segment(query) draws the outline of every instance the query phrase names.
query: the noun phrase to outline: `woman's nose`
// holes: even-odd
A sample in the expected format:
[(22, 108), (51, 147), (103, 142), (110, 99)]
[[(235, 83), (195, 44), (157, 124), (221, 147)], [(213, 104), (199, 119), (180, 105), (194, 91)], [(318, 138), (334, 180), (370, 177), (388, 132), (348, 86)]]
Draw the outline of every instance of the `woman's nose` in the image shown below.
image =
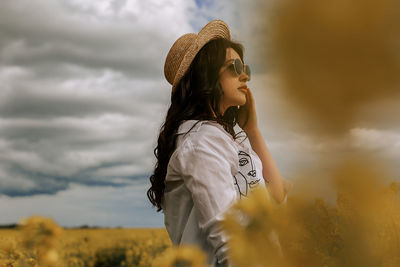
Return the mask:
[(241, 82), (245, 82), (249, 80), (249, 76), (243, 71), (239, 77), (239, 78)]

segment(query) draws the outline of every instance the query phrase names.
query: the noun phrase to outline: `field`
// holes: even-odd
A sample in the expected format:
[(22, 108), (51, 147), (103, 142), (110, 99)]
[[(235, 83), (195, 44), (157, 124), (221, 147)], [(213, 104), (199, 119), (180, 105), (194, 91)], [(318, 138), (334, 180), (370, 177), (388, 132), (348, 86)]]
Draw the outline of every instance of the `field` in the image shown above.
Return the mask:
[[(372, 166), (367, 162), (349, 164), (337, 171), (334, 181), (336, 185), (337, 194), (335, 203), (329, 203), (323, 199), (313, 197), (314, 192), (301, 190), (299, 186), (292, 192), (285, 204), (281, 205), (273, 202), (264, 188), (255, 188), (249, 197), (238, 201), (227, 213), (222, 225), (229, 235), (229, 258), (237, 267), (298, 267), (321, 266), (339, 267), (344, 266), (364, 266), (368, 267), (383, 266), (400, 267), (400, 183), (396, 181), (390, 183), (384, 182), (382, 172), (371, 168), (367, 172), (365, 166)], [(31, 217), (20, 221), (17, 229), (0, 230), (0, 267), (33, 266), (72, 266), (77, 267), (140, 266), (173, 267), (179, 266), (206, 267), (206, 255), (197, 247), (172, 247), (166, 229), (63, 229), (50, 218), (38, 217)], [(310, 184), (305, 179), (301, 184)]]
[[(171, 245), (166, 229), (62, 229), (42, 218), (42, 229), (29, 230), (5, 229), (0, 229), (0, 246), (1, 250), (0, 259), (0, 266), (74, 266), (78, 267), (97, 266), (151, 266), (152, 259), (171, 246)], [(32, 243), (27, 242), (28, 238), (36, 241)], [(41, 220), (37, 219), (36, 223)]]

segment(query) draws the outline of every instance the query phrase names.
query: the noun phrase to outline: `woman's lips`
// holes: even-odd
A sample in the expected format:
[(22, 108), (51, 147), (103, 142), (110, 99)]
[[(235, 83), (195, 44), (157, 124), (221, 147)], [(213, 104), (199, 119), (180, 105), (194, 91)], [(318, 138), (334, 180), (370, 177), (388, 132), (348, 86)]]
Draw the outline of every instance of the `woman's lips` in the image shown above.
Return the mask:
[(242, 86), (238, 88), (240, 90), (246, 92), (247, 90), (247, 86)]

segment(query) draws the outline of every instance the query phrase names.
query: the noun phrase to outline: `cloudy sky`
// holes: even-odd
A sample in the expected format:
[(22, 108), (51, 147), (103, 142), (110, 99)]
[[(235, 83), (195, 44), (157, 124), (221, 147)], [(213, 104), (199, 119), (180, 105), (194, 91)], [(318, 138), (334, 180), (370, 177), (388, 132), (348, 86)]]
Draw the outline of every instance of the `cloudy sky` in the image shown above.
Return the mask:
[[(345, 142), (343, 137), (320, 137), (312, 134), (312, 122), (303, 118), (301, 111), (286, 101), (278, 89), (276, 79), (260, 61), (257, 52), (257, 44), (253, 42), (257, 20), (249, 19), (256, 6), (248, 4), (243, 0), (227, 1), (195, 0), (142, 1), (136, 0), (67, 0), (44, 1), (15, 0), (0, 2), (0, 224), (17, 222), (20, 218), (35, 214), (50, 216), (63, 226), (90, 225), (136, 227), (163, 227), (163, 215), (155, 211), (145, 195), (150, 184), (148, 179), (155, 162), (153, 152), (158, 132), (167, 111), (171, 89), (163, 75), (163, 64), (169, 49), (175, 40), (184, 33), (197, 32), (209, 21), (216, 18), (225, 20), (230, 27), (233, 39), (245, 45), (245, 61), (252, 66), (254, 77), (249, 84), (255, 94), (260, 126), (269, 147), (283, 175), (289, 178), (301, 169), (312, 168), (319, 164), (320, 156), (333, 151), (340, 152), (352, 145), (376, 153), (393, 163), (400, 158), (400, 124), (396, 123), (400, 111), (398, 99), (384, 99), (366, 106), (359, 114), (359, 124), (350, 129)], [(400, 169), (394, 169), (399, 175)]]

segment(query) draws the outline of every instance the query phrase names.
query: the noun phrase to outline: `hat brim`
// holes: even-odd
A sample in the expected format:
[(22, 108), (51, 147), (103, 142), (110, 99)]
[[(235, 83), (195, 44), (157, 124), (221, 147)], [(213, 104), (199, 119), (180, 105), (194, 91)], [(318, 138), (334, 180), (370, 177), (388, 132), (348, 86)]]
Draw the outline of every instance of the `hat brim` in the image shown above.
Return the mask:
[(204, 26), (198, 33), (196, 38), (193, 43), (189, 48), (182, 61), (175, 76), (173, 84), (172, 91), (174, 91), (181, 78), (185, 75), (187, 70), (191, 64), (193, 60), (201, 48), (211, 40), (221, 38), (225, 39), (230, 40), (230, 32), (228, 26), (224, 21), (220, 20), (213, 20)]

